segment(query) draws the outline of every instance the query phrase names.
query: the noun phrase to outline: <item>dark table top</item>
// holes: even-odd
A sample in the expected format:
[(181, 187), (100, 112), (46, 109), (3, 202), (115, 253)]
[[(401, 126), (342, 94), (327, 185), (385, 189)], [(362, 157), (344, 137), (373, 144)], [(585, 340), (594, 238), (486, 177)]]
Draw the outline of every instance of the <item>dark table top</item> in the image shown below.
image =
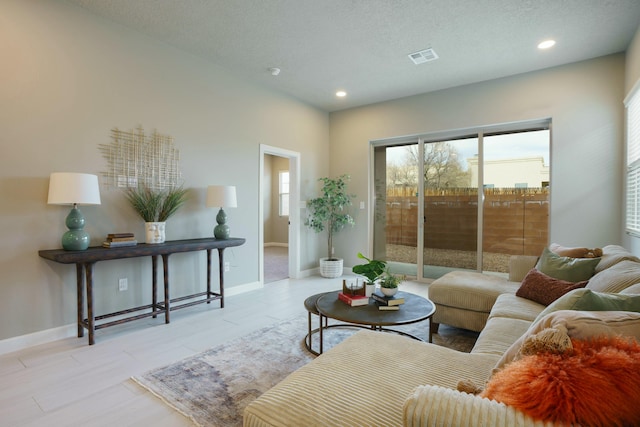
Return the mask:
[(365, 306), (352, 307), (337, 298), (340, 291), (333, 291), (325, 294), (319, 297), (316, 303), (316, 306), (319, 312), (326, 317), (353, 324), (377, 326), (387, 326), (400, 325), (414, 323), (425, 320), (432, 316), (435, 311), (435, 307), (433, 303), (426, 298), (406, 292), (399, 291), (396, 295), (397, 298), (405, 298), (405, 303), (401, 305), (399, 310), (395, 311), (385, 311), (379, 310), (373, 299), (369, 298), (369, 304)]
[(107, 248), (100, 246), (90, 247), (86, 250), (74, 251), (70, 251), (62, 249), (44, 250), (39, 250), (39, 256), (57, 262), (67, 264), (93, 262), (106, 260), (161, 255), (165, 255), (182, 252), (187, 252), (212, 249), (222, 249), (230, 247), (239, 246), (245, 243), (245, 238), (239, 238), (220, 239), (210, 238), (199, 238), (197, 239), (192, 239), (168, 241), (158, 244), (138, 244), (134, 246), (129, 246), (113, 248)]

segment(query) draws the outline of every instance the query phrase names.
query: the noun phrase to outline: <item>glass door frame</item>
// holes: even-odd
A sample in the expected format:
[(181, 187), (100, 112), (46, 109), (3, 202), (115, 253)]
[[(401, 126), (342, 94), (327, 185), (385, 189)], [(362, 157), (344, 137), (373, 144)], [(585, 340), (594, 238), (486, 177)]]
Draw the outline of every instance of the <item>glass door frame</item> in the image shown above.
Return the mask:
[[(484, 136), (505, 133), (510, 133), (549, 129), (549, 149), (551, 153), (552, 141), (552, 122), (550, 117), (532, 120), (522, 121), (445, 131), (441, 131), (386, 139), (373, 140), (369, 142), (369, 196), (370, 203), (368, 241), (369, 253), (374, 254), (375, 219), (377, 202), (375, 187), (375, 149), (379, 147), (387, 147), (417, 144), (419, 158), (423, 160), (425, 144), (435, 142), (472, 137), (478, 138), (478, 149), (479, 165), (484, 163)], [(481, 272), (483, 264), (483, 240), (484, 168), (480, 167), (478, 173), (478, 225), (477, 248), (477, 271)], [(424, 220), (425, 216), (424, 203), (418, 203), (417, 246), (416, 253), (417, 281), (426, 281), (424, 274)], [(424, 179), (418, 179), (418, 199), (424, 199)], [(418, 176), (424, 176), (424, 162), (418, 162)]]

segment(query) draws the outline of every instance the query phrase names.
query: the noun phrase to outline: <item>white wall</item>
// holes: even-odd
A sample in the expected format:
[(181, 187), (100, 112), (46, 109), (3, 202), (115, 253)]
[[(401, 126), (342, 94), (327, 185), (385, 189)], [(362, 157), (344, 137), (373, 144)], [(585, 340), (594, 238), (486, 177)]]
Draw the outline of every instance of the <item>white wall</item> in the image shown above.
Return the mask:
[[(337, 112), (330, 114), (331, 175), (350, 173), (352, 177), (351, 190), (371, 205), (367, 197), (369, 141), (393, 137), (550, 117), (552, 121), (550, 239), (565, 245), (598, 246), (621, 242), (621, 220), (622, 198), (621, 170), (623, 163), (623, 111), (625, 56), (618, 54), (560, 67), (494, 80)], [(357, 251), (369, 251), (368, 228), (361, 225), (369, 224), (367, 211), (355, 210), (358, 227), (337, 236), (337, 252), (345, 258), (345, 265), (355, 265)]]
[[(0, 18), (0, 146), (3, 150), (0, 159), (0, 226), (3, 238), (0, 244), (0, 340), (75, 323), (76, 305), (75, 268), (38, 258), (39, 249), (59, 248), (68, 207), (46, 205), (49, 173), (58, 171), (100, 174), (106, 166), (97, 145), (110, 142), (111, 128), (129, 129), (139, 126), (173, 136), (180, 153), (185, 187), (190, 188), (188, 204), (167, 222), (167, 240), (211, 236), (217, 210), (204, 207), (204, 191), (209, 184), (236, 184), (239, 208), (227, 210), (232, 235), (248, 239), (244, 246), (224, 251), (232, 270), (225, 276), (228, 288), (258, 282), (259, 143), (300, 152), (302, 160), (302, 199), (314, 196), (318, 177), (328, 174), (328, 114), (295, 100), (245, 81), (208, 62), (97, 17), (80, 8), (56, 1), (36, 0), (3, 0)], [(95, 271), (97, 313), (150, 302), (150, 259), (98, 262)], [(102, 190), (102, 205), (83, 208), (93, 245), (100, 244), (107, 232), (132, 231), (142, 240), (144, 226), (118, 190)], [(174, 296), (205, 287), (205, 254), (177, 254), (170, 257)], [(302, 232), (302, 270), (315, 267), (321, 244), (314, 234)], [(129, 278), (129, 292), (117, 292), (117, 278)]]

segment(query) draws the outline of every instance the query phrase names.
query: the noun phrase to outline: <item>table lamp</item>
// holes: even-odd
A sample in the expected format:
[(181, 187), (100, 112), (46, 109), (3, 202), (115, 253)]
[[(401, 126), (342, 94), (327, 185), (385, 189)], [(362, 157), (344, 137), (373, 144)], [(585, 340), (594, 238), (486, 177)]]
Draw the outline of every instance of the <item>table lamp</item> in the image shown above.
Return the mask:
[(83, 215), (77, 206), (80, 205), (95, 205), (101, 203), (98, 181), (98, 177), (95, 175), (79, 173), (62, 173), (58, 172), (50, 175), (48, 198), (48, 204), (69, 205), (73, 206), (70, 213), (66, 218), (66, 225), (69, 230), (62, 235), (62, 247), (66, 250), (85, 250), (89, 247), (90, 237), (88, 233), (84, 230), (85, 220)]
[(218, 239), (228, 239), (230, 235), (229, 226), (226, 224), (227, 216), (223, 209), (225, 207), (237, 207), (236, 189), (235, 186), (208, 186), (207, 192), (206, 207), (221, 207), (216, 217), (217, 225), (214, 229), (214, 237)]

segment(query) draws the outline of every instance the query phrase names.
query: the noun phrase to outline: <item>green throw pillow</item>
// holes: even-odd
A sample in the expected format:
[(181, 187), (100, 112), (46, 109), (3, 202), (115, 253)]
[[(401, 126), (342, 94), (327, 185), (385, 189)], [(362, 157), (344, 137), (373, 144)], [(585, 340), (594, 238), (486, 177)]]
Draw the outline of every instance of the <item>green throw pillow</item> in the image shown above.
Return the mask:
[(640, 295), (629, 295), (595, 292), (587, 288), (581, 288), (570, 291), (553, 302), (544, 309), (537, 317), (533, 323), (550, 313), (560, 310), (597, 311), (621, 311), (640, 312)]
[(541, 272), (551, 277), (562, 280), (573, 282), (579, 282), (589, 280), (594, 274), (596, 265), (600, 262), (600, 258), (575, 258), (560, 256), (551, 251), (545, 247), (536, 267)]

